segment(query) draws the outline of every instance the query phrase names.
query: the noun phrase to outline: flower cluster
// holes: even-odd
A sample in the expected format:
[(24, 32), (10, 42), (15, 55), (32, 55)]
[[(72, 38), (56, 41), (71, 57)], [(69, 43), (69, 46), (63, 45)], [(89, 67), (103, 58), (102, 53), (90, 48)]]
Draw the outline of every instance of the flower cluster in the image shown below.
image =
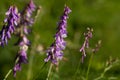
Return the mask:
[(29, 41), (25, 35), (21, 37), (21, 41), (19, 43), (19, 48), (20, 48), (16, 57), (16, 61), (15, 65), (13, 69), (14, 77), (16, 76), (16, 71), (20, 71), (21, 69), (21, 64), (23, 63), (27, 63), (28, 62), (27, 59), (27, 55), (28, 45), (30, 44)]
[(19, 36), (18, 44), (19, 48), (20, 48), (17, 55), (15, 59), (16, 59), (14, 68), (13, 69), (14, 76), (16, 76), (16, 71), (20, 71), (21, 69), (21, 64), (23, 63), (27, 63), (27, 54), (28, 46), (30, 45), (30, 41), (28, 40), (26, 35), (27, 35), (29, 31), (27, 27), (30, 26), (32, 26), (33, 22), (34, 24), (34, 19), (30, 17), (32, 17), (32, 13), (36, 10), (36, 7), (32, 0), (30, 0), (29, 4), (26, 7), (21, 14), (20, 12), (19, 14), (17, 7), (15, 6), (10, 6), (9, 10), (6, 13), (6, 18), (5, 18), (3, 27), (1, 31), (0, 32), (0, 46), (3, 46), (8, 43), (8, 39), (12, 38), (11, 37), (11, 34), (15, 33), (15, 35), (16, 33), (18, 38)]
[(88, 48), (89, 48), (89, 41), (92, 37), (92, 35), (93, 29), (87, 28), (88, 32), (86, 33), (84, 33), (85, 39), (83, 44), (81, 48), (80, 47), (80, 52), (82, 52), (82, 63), (84, 59), (85, 56), (86, 58), (86, 54), (85, 49)]
[(71, 11), (69, 7), (65, 6), (63, 16), (61, 16), (61, 18), (57, 28), (57, 31), (55, 35), (55, 40), (53, 44), (52, 42), (52, 44), (48, 50), (47, 51), (47, 58), (45, 58), (45, 62), (51, 61), (53, 64), (58, 65), (58, 61), (62, 59), (63, 55), (63, 50), (65, 49), (66, 45), (66, 43), (64, 39), (65, 38), (67, 37), (67, 29), (66, 31), (67, 23), (68, 15)]
[(32, 17), (33, 12), (36, 10), (36, 7), (32, 0), (30, 0), (30, 2), (29, 3), (21, 14), (22, 18), (21, 24), (25, 25), (24, 26), (24, 33), (27, 34), (30, 32), (27, 26), (32, 26), (33, 22), (34, 24), (34, 19)]
[(6, 12), (6, 18), (5, 18), (3, 27), (1, 31), (0, 32), (0, 46), (3, 46), (8, 43), (8, 39), (12, 38), (11, 37), (11, 35), (15, 30), (16, 26), (17, 26), (20, 18), (19, 15), (18, 10), (16, 6), (10, 6), (9, 10)]
[(18, 32), (19, 34), (20, 39), (18, 41), (19, 48), (20, 48), (16, 57), (16, 61), (15, 65), (13, 69), (14, 76), (16, 76), (16, 72), (21, 70), (21, 64), (23, 63), (27, 63), (27, 51), (30, 44), (30, 41), (28, 40), (26, 35), (28, 35), (29, 31), (28, 26), (32, 26), (33, 22), (33, 18), (31, 18), (33, 11), (35, 11), (35, 9), (36, 9), (34, 4), (32, 0), (30, 0), (29, 4), (28, 4), (22, 13), (21, 13), (19, 26), (21, 26), (17, 28), (21, 30)]

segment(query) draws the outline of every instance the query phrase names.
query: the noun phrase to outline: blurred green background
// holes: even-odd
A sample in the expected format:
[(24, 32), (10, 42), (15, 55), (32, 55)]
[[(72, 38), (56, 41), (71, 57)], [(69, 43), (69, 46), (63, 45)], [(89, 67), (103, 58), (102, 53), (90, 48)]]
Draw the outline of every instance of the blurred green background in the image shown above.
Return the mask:
[[(34, 0), (34, 2), (37, 6), (41, 6), (41, 10), (35, 23), (32, 28), (33, 29), (32, 33), (28, 36), (32, 43), (32, 44), (29, 49), (28, 53), (28, 57), (29, 63), (27, 64), (23, 64), (22, 66), (22, 70), (21, 72), (17, 72), (17, 74), (16, 78), (13, 78), (12, 72), (8, 78), (8, 80), (44, 80), (46, 79), (50, 63), (45, 64), (44, 66), (44, 58), (46, 57), (46, 53), (44, 51), (49, 48), (54, 39), (53, 37), (56, 31), (57, 23), (59, 21), (59, 17), (62, 15), (64, 6), (65, 4), (69, 6), (73, 12), (69, 15), (67, 31), (68, 29), (68, 36), (66, 39), (67, 43), (67, 47), (64, 51), (64, 60), (61, 61), (59, 66), (59, 70), (57, 73), (54, 68), (51, 73), (50, 80), (83, 80), (85, 79), (87, 70), (91, 53), (87, 50), (87, 56), (84, 61), (84, 63), (80, 62), (81, 57), (81, 53), (79, 52), (79, 48), (81, 47), (84, 40), (84, 38), (83, 34), (86, 30), (87, 26), (94, 29), (93, 33), (93, 37), (90, 41), (90, 45), (93, 49), (98, 40), (102, 40), (101, 48), (100, 49), (93, 57), (90, 69), (88, 80), (93, 80), (101, 75), (103, 72), (105, 68), (106, 61), (111, 57), (114, 59), (119, 59), (120, 57), (120, 53), (119, 55), (120, 49), (120, 17), (120, 0)], [(14, 46), (14, 44), (17, 40), (16, 36), (12, 36), (14, 37), (9, 41), (8, 45), (4, 47), (0, 47), (0, 80), (2, 80), (8, 71), (13, 67), (16, 54), (19, 48), (16, 46)], [(0, 24), (1, 28), (0, 29), (2, 28), (3, 23), (2, 23), (5, 17), (5, 13), (8, 9), (10, 5), (14, 5), (18, 6), (19, 10), (21, 11), (26, 5), (29, 1), (30, 0), (1, 0), (0, 3)], [(101, 80), (120, 80), (120, 63), (118, 63), (118, 65), (113, 66), (111, 69), (106, 72), (104, 78), (100, 79)]]

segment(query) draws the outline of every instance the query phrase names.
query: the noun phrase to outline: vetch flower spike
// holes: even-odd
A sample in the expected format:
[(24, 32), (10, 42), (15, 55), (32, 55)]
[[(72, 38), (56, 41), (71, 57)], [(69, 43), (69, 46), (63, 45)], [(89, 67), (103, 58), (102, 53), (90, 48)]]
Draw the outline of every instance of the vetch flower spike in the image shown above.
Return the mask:
[(26, 7), (21, 13), (18, 13), (18, 10), (16, 6), (10, 6), (10, 7), (6, 13), (6, 18), (4, 20), (4, 24), (2, 30), (0, 32), (0, 46), (3, 46), (8, 43), (8, 39), (10, 39), (12, 34), (14, 33), (14, 35), (15, 35), (19, 38), (18, 42), (14, 45), (18, 45), (19, 47), (19, 51), (17, 53), (15, 60), (15, 64), (13, 68), (13, 69), (10, 70), (7, 75), (4, 79), (6, 79), (12, 70), (13, 70), (14, 77), (16, 76), (16, 72), (21, 70), (21, 65), (22, 63), (26, 63), (28, 62), (27, 57), (27, 51), (30, 44), (30, 41), (28, 40), (26, 35), (28, 34), (30, 30), (28, 30), (29, 27), (27, 26), (32, 26), (33, 22), (34, 24), (34, 19), (32, 17), (33, 10), (34, 11), (36, 10), (36, 6), (34, 5), (33, 0), (30, 0), (29, 4)]
[(27, 6), (23, 11), (20, 16), (20, 18), (21, 16), (19, 25), (18, 30), (20, 27), (19, 36), (20, 38), (18, 42), (19, 46), (19, 48), (20, 48), (16, 57), (16, 62), (14, 67), (13, 70), (14, 78), (16, 76), (16, 72), (21, 70), (21, 64), (23, 63), (27, 63), (28, 62), (27, 57), (27, 51), (30, 44), (30, 41), (28, 40), (26, 35), (29, 33), (28, 26), (32, 26), (32, 25), (34, 21), (32, 17), (31, 19), (33, 11), (35, 11), (36, 7), (33, 2), (34, 1), (30, 0), (29, 4)]
[(29, 41), (25, 35), (21, 38), (23, 39), (19, 42), (20, 51), (19, 49), (17, 56), (16, 57), (16, 62), (14, 67), (13, 70), (14, 78), (16, 76), (16, 72), (21, 70), (21, 64), (23, 63), (27, 63), (28, 62), (27, 58), (27, 54), (28, 46)]
[(8, 38), (9, 40), (11, 38), (11, 34), (14, 33), (15, 29), (18, 24), (20, 16), (19, 18), (19, 15), (18, 10), (16, 6), (10, 6), (9, 10), (6, 12), (6, 18), (5, 18), (3, 27), (1, 31), (0, 32), (0, 46), (3, 46), (8, 43)]
[[(29, 4), (27, 5), (23, 12), (22, 14), (21, 12), (21, 16), (23, 16), (22, 23), (23, 24), (26, 26), (32, 26), (33, 22), (34, 24), (34, 19), (32, 17), (33, 12), (36, 10), (36, 7), (34, 3), (33, 4), (33, 0), (30, 0)], [(26, 28), (23, 30), (27, 29), (27, 27), (23, 27)], [(26, 33), (27, 33), (27, 32), (26, 31)]]
[(83, 44), (81, 48), (80, 47), (80, 52), (82, 52), (82, 63), (84, 59), (85, 56), (86, 58), (86, 53), (85, 49), (88, 48), (89, 48), (89, 41), (92, 37), (92, 35), (93, 29), (87, 28), (88, 32), (87, 30), (87, 33), (84, 33), (85, 39)]
[(65, 6), (63, 15), (62, 15), (59, 23), (58, 24), (57, 31), (54, 37), (55, 37), (55, 40), (47, 51), (47, 58), (45, 58), (45, 62), (51, 61), (53, 64), (58, 65), (60, 59), (61, 60), (63, 56), (63, 50), (65, 49), (66, 45), (66, 43), (64, 39), (65, 38), (67, 37), (67, 29), (66, 31), (67, 23), (68, 15), (71, 11), (69, 7)]

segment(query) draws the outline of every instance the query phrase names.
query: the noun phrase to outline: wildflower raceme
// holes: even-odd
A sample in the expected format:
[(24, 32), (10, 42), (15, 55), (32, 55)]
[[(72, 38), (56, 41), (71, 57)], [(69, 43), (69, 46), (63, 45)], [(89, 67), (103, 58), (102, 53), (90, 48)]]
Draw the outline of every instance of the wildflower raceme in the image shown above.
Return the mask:
[(92, 35), (93, 29), (87, 28), (88, 32), (86, 33), (84, 33), (85, 39), (83, 44), (81, 48), (80, 47), (80, 52), (82, 52), (82, 63), (84, 59), (85, 56), (86, 58), (86, 51), (85, 53), (86, 48), (89, 48), (89, 41), (92, 37)]
[(63, 15), (62, 15), (59, 23), (58, 24), (57, 31), (55, 35), (55, 40), (47, 51), (47, 58), (45, 58), (45, 62), (51, 61), (53, 64), (58, 65), (60, 59), (61, 60), (63, 56), (63, 50), (65, 49), (66, 45), (66, 43), (64, 39), (65, 38), (67, 37), (67, 29), (66, 31), (67, 23), (68, 15), (71, 11), (69, 7), (65, 6)]
[(18, 24), (20, 16), (19, 18), (19, 15), (18, 10), (16, 6), (10, 6), (9, 10), (6, 12), (6, 18), (5, 18), (3, 27), (1, 31), (0, 32), (0, 46), (3, 46), (8, 43), (8, 38), (9, 40), (11, 38), (11, 34), (14, 33), (15, 29)]
[(36, 9), (34, 4), (32, 0), (30, 0), (29, 4), (28, 4), (21, 14), (20, 17), (20, 22), (18, 27), (19, 31), (18, 30), (19, 38), (18, 43), (17, 43), (19, 47), (19, 50), (17, 55), (16, 56), (16, 60), (15, 65), (13, 69), (14, 78), (16, 76), (16, 72), (21, 70), (21, 64), (23, 63), (27, 63), (28, 62), (27, 57), (27, 51), (30, 44), (30, 42), (27, 37), (27, 36), (29, 33), (29, 29), (28, 29), (30, 25), (31, 27), (34, 22), (34, 19), (32, 18), (31, 17), (34, 10), (35, 12), (35, 8)]
[(34, 19), (32, 17), (33, 12), (36, 10), (36, 7), (32, 0), (30, 0), (29, 4), (28, 4), (24, 10), (22, 11), (21, 16), (21, 23), (20, 24), (24, 26), (23, 30), (24, 28), (24, 33), (27, 34), (29, 34), (30, 30), (28, 26), (32, 26), (33, 22), (34, 24)]
[(16, 76), (16, 71), (20, 71), (21, 69), (21, 63), (27, 63), (28, 62), (27, 59), (27, 51), (28, 49), (29, 41), (26, 36), (22, 36), (21, 39), (21, 41), (19, 43), (19, 48), (20, 48), (16, 57), (16, 61), (15, 65), (13, 69), (14, 77)]

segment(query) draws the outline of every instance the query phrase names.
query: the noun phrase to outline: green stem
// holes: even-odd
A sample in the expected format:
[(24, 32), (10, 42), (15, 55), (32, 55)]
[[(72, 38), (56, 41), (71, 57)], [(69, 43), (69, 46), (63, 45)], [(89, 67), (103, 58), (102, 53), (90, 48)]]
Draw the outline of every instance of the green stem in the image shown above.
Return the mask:
[(93, 52), (90, 57), (89, 63), (86, 76), (86, 80), (88, 80), (88, 76), (90, 69), (92, 61), (93, 56)]
[[(34, 54), (33, 52), (30, 56), (29, 64), (28, 69), (27, 80), (30, 80), (31, 78), (32, 68), (33, 62)], [(31, 50), (31, 52), (32, 52), (32, 51)]]
[(97, 78), (93, 80), (99, 80), (103, 78), (105, 73), (105, 71)]
[[(28, 80), (32, 79), (31, 78), (32, 68), (34, 55), (34, 51), (36, 47), (37, 43), (36, 45), (38, 38), (39, 40), (39, 36), (36, 36), (35, 41), (34, 39), (34, 43), (32, 49), (30, 53), (31, 54), (30, 57), (29, 63), (30, 61), (28, 69), (28, 73), (27, 76), (28, 74), (27, 79)], [(41, 7), (39, 6), (37, 10), (37, 13), (34, 20), (35, 20), (35, 23), (40, 12)], [(33, 34), (36, 35), (36, 33)]]
[(74, 79), (76, 77), (78, 70), (79, 72), (80, 63), (81, 59), (78, 64), (77, 68), (74, 75)]
[(28, 77), (27, 75), (27, 80), (30, 80), (31, 79), (31, 75), (32, 71), (33, 60), (35, 53), (34, 52), (36, 51), (34, 51), (36, 47), (37, 43), (36, 45), (38, 38), (39, 40), (39, 36), (36, 36), (34, 39), (34, 43), (31, 51), (30, 52), (30, 57), (28, 69), (28, 75), (27, 73)]
[(12, 69), (10, 69), (6, 75), (3, 80), (6, 80), (12, 71)]
[[(35, 76), (32, 76), (34, 77), (30, 80), (37, 80), (37, 78), (42, 74), (40, 73), (45, 69), (42, 69), (45, 67), (46, 63), (41, 64), (43, 65), (38, 69), (38, 71), (42, 71), (40, 72), (37, 72), (35, 75)], [(36, 75), (37, 75), (38, 76), (36, 76)]]
[(48, 73), (46, 80), (50, 80), (49, 79), (51, 72), (53, 64), (51, 62), (50, 67)]

